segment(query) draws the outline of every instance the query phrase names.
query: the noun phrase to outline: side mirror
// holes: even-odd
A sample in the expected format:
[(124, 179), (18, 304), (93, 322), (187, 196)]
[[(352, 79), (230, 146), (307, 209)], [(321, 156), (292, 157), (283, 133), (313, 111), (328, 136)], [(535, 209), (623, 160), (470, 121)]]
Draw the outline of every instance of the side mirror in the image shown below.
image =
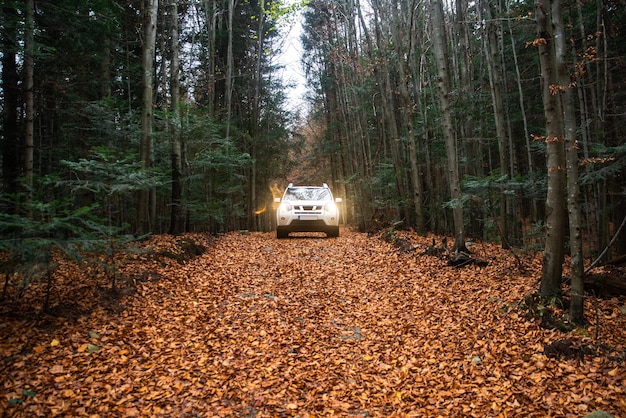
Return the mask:
[(281, 202), (281, 198), (274, 198), (274, 200), (272, 200), (276, 203), (280, 203)]
[(342, 198), (335, 198), (335, 202), (337, 203), (341, 203), (342, 202)]

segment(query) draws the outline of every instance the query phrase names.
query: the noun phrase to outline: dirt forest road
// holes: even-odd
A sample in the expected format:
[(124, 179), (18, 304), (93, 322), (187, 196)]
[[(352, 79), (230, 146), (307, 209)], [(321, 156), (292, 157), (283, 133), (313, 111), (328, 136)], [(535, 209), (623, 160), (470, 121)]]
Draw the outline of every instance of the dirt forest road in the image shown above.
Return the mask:
[[(536, 318), (528, 317), (520, 301), (533, 290), (540, 272), (540, 257), (524, 258), (526, 272), (521, 272), (512, 256), (494, 244), (473, 244), (475, 254), (491, 263), (486, 267), (470, 266), (455, 270), (437, 257), (419, 254), (429, 248), (433, 239), (411, 236), (413, 250), (406, 254), (377, 237), (342, 229), (340, 238), (327, 239), (314, 235), (278, 240), (273, 233), (231, 233), (209, 242), (206, 253), (184, 264), (160, 261), (159, 275), (136, 281), (136, 292), (125, 297), (118, 312), (100, 309), (55, 327), (39, 328), (25, 322), (0, 327), (2, 391), (0, 410), (3, 416), (274, 417), (550, 417), (582, 417), (594, 410), (605, 410), (619, 417), (626, 417), (626, 365), (619, 355), (624, 349), (626, 316), (620, 310), (625, 300), (614, 298), (599, 301), (602, 318), (601, 341), (593, 341), (594, 326), (567, 334), (542, 328)], [(544, 351), (560, 340), (565, 349), (553, 355)]]

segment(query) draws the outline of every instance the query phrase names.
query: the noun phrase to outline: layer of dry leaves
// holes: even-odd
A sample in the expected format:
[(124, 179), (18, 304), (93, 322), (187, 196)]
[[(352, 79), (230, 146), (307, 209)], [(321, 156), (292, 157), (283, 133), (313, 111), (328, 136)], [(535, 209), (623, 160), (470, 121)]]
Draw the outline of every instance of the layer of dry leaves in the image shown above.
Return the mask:
[[(344, 229), (337, 240), (311, 235), (277, 241), (273, 233), (229, 234), (214, 240), (196, 234), (190, 237), (207, 246), (207, 252), (182, 264), (168, 257), (147, 257), (129, 265), (129, 293), (118, 302), (97, 299), (96, 307), (81, 315), (37, 316), (3, 311), (0, 327), (0, 415), (17, 417), (88, 416), (266, 417), (363, 416), (580, 417), (595, 409), (626, 418), (626, 367), (623, 356), (626, 344), (624, 298), (590, 299), (586, 306), (590, 327), (567, 334), (539, 327), (539, 319), (528, 316), (520, 301), (535, 290), (541, 267), (539, 255), (523, 257), (525, 272), (519, 270), (515, 258), (495, 245), (478, 243), (471, 247), (477, 257), (491, 262), (487, 267), (452, 268), (435, 256), (419, 255), (431, 245), (432, 237), (410, 237), (414, 250), (404, 254), (383, 240)], [(91, 278), (75, 273), (66, 276), (78, 288), (70, 301), (64, 299), (65, 312), (98, 298)], [(171, 247), (174, 237), (154, 237), (153, 244)], [(543, 350), (560, 346), (564, 349), (549, 353)]]

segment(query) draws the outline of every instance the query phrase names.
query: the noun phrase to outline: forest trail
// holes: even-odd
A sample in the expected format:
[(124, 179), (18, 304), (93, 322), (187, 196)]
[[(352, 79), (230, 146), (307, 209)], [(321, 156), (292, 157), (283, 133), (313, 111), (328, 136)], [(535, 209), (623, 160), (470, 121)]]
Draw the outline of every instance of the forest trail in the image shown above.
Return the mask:
[[(431, 246), (433, 237), (411, 237), (414, 248), (406, 254), (377, 237), (342, 229), (339, 239), (327, 239), (311, 234), (277, 241), (274, 233), (231, 233), (207, 242), (207, 252), (183, 264), (163, 260), (154, 264), (159, 276), (137, 276), (135, 292), (123, 298), (118, 312), (98, 308), (90, 314), (44, 327), (29, 322), (5, 319), (0, 329), (1, 381), (0, 416), (28, 417), (39, 416), (296, 417), (323, 416), (378, 417), (398, 416), (579, 417), (599, 408), (625, 418), (626, 414), (626, 367), (623, 359), (626, 323), (622, 299), (599, 300), (602, 319), (599, 341), (593, 341), (594, 327), (567, 334), (540, 327), (538, 319), (527, 316), (520, 301), (534, 290), (541, 266), (539, 256), (525, 256), (525, 273), (519, 270), (513, 257), (493, 244), (476, 243), (471, 247), (478, 257), (490, 261), (488, 267), (453, 268), (437, 257), (420, 254)], [(543, 350), (560, 345), (568, 349), (551, 352)]]

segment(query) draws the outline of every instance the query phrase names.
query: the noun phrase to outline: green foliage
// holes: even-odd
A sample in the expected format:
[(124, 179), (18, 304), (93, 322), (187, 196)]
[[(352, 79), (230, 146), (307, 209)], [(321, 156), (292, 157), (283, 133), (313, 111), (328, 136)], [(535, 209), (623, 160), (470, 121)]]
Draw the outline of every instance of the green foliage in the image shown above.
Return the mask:
[(132, 194), (140, 190), (148, 190), (167, 184), (167, 177), (163, 171), (158, 169), (145, 169), (141, 167), (137, 157), (134, 153), (114, 150), (108, 147), (101, 146), (92, 148), (90, 158), (82, 158), (77, 161), (62, 160), (61, 164), (68, 169), (65, 179), (60, 179), (55, 183), (58, 187), (68, 191), (80, 202), (102, 202), (98, 207), (98, 213), (105, 221), (100, 224), (91, 225), (94, 231), (98, 230), (105, 239), (117, 235), (130, 224), (122, 214), (132, 214), (134, 209)]
[(94, 194), (97, 199), (104, 199), (116, 195), (128, 196), (132, 192), (150, 189), (165, 184), (167, 180), (163, 172), (156, 169), (143, 169), (135, 154), (128, 152), (119, 152), (104, 146), (92, 148), (91, 159), (82, 158), (75, 162), (63, 160), (60, 162), (70, 170), (69, 180), (61, 181), (57, 184), (68, 187), (72, 192), (88, 191)]
[[(21, 292), (33, 282), (37, 283), (46, 278), (48, 284), (43, 303), (43, 311), (48, 310), (49, 294), (55, 262), (54, 255), (55, 251), (60, 251), (63, 256), (76, 261), (81, 260), (84, 251), (93, 251), (98, 249), (100, 242), (92, 227), (98, 223), (92, 212), (96, 205), (74, 207), (71, 196), (53, 199), (40, 200), (36, 197), (27, 202), (22, 202), (21, 207), (27, 215), (19, 214), (0, 213), (0, 252), (8, 256), (3, 260), (1, 270), (6, 274), (16, 277), (15, 283)], [(48, 179), (41, 179), (43, 185), (53, 185)], [(6, 287), (2, 294), (6, 294)], [(12, 204), (13, 202), (2, 202)]]
[[(87, 150), (87, 153), (92, 152), (95, 148), (103, 146), (108, 148), (121, 150), (127, 149), (129, 145), (138, 146), (140, 141), (139, 114), (139, 109), (134, 111), (127, 108), (128, 104), (124, 101), (107, 98), (95, 101), (77, 101), (76, 106), (67, 110), (72, 113), (62, 126), (63, 137), (64, 141), (71, 144), (76, 138), (87, 137), (92, 148)], [(74, 151), (84, 151), (82, 146)]]
[[(544, 175), (540, 173), (531, 173), (525, 176), (519, 175), (510, 179), (505, 175), (501, 175), (500, 170), (496, 169), (489, 175), (484, 177), (470, 176), (466, 176), (462, 182), (462, 186), (464, 193), (461, 203), (465, 203), (472, 198), (497, 202), (499, 198), (499, 194), (502, 193), (510, 197), (525, 198), (545, 198), (547, 186), (546, 179)], [(455, 202), (448, 202), (449, 206)]]
[(226, 138), (224, 134), (224, 125), (216, 122), (199, 112), (190, 112), (182, 125), (181, 133), (189, 151), (189, 171), (186, 178), (189, 192), (183, 205), (195, 226), (215, 232), (231, 229), (238, 220), (246, 215), (245, 206), (248, 187), (246, 172), (253, 164), (253, 159), (247, 152), (243, 152), (233, 138), (240, 138), (244, 136), (236, 129), (231, 129), (232, 138)]
[[(34, 282), (40, 282), (44, 277), (49, 281), (42, 309), (48, 310), (49, 290), (55, 265), (55, 252), (59, 251), (62, 256), (80, 263), (85, 262), (97, 265), (104, 269), (110, 278), (112, 290), (116, 290), (117, 272), (114, 255), (136, 238), (122, 233), (126, 225), (116, 226), (114, 217), (119, 209), (114, 202), (121, 202), (133, 192), (163, 184), (163, 177), (158, 171), (141, 169), (133, 154), (119, 153), (105, 147), (95, 147), (91, 159), (81, 159), (77, 162), (61, 161), (68, 169), (68, 179), (60, 179), (56, 175), (36, 179), (32, 199), (22, 202), (23, 196), (11, 196), (12, 202), (2, 202), (20, 208), (20, 213), (0, 213), (0, 251), (8, 256), (2, 267), (3, 272), (18, 277), (16, 284), (21, 289)], [(92, 202), (104, 202), (103, 206)]]
[(301, 0), (297, 1), (273, 1), (269, 3), (269, 8), (267, 3), (265, 12), (269, 17), (271, 21), (283, 22), (284, 21), (290, 25), (294, 23), (298, 12), (308, 5), (310, 0)]
[(539, 220), (532, 224), (532, 228), (526, 232), (524, 249), (542, 251), (544, 247), (545, 230), (545, 226), (543, 220)]
[[(499, 169), (495, 169), (487, 176), (483, 177), (471, 176), (466, 176), (462, 183), (463, 193), (459, 199), (449, 201), (444, 203), (444, 208), (452, 208), (456, 205), (460, 205), (467, 209), (465, 213), (467, 225), (479, 225), (480, 235), (482, 239), (497, 241), (502, 238), (497, 219), (500, 212), (501, 198), (503, 194), (509, 199), (544, 199), (546, 194), (546, 180), (544, 176), (534, 173), (524, 176), (520, 176), (510, 179), (506, 175), (502, 175)], [(530, 237), (525, 237), (535, 243), (537, 242), (538, 235), (534, 235)], [(510, 240), (511, 236), (505, 239)]]
[(402, 201), (398, 195), (396, 181), (396, 176), (393, 164), (391, 161), (386, 160), (380, 162), (374, 169), (371, 180), (371, 188), (374, 199), (374, 209), (381, 209), (394, 208), (403, 206), (406, 202)]
[(595, 144), (591, 147), (594, 157), (587, 160), (583, 161), (586, 169), (581, 171), (580, 180), (580, 185), (594, 184), (601, 181), (619, 176), (622, 172), (626, 163), (626, 144), (611, 147), (601, 144)]
[[(103, 265), (111, 280), (111, 287), (115, 291), (117, 280), (117, 270), (114, 257), (117, 252), (122, 251), (136, 252), (137, 250), (127, 246), (137, 238), (122, 233), (127, 225), (120, 220), (113, 219), (120, 209), (115, 205), (120, 205), (134, 192), (141, 190), (148, 190), (166, 183), (166, 176), (159, 170), (142, 168), (135, 155), (131, 153), (118, 152), (107, 147), (97, 147), (92, 150), (91, 159), (81, 159), (77, 162), (61, 161), (70, 171), (70, 180), (57, 181), (57, 185), (70, 190), (73, 195), (78, 195), (83, 192), (88, 192), (94, 195), (89, 201), (105, 202), (100, 209), (101, 219), (84, 220), (90, 232), (95, 235), (99, 247), (91, 250), (98, 254), (105, 254), (107, 258)], [(93, 259), (99, 262), (97, 257)]]

